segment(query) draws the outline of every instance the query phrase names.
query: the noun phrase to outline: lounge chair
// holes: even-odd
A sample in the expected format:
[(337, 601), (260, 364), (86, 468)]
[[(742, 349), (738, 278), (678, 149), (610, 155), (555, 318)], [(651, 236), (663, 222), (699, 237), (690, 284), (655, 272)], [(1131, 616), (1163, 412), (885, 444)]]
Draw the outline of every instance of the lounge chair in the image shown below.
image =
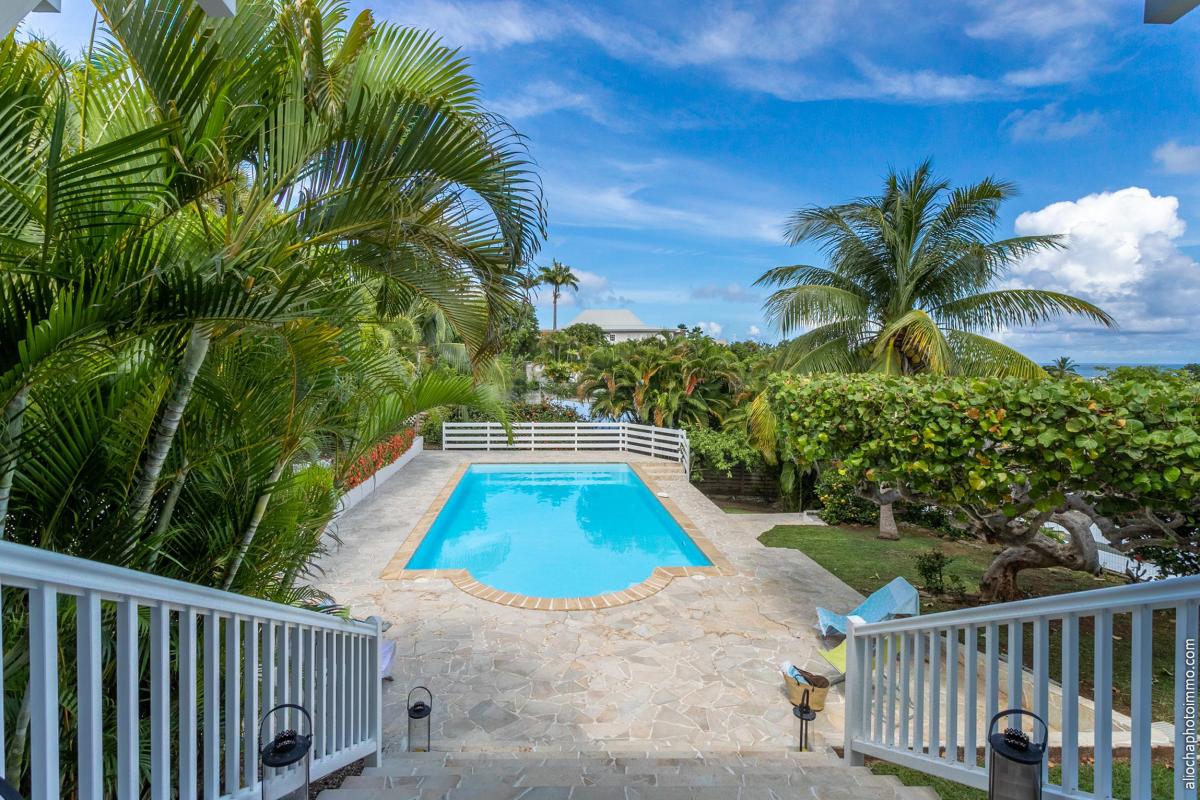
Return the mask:
[(819, 651), (820, 655), (829, 663), (831, 664), (838, 673), (844, 675), (846, 668), (846, 643), (843, 641), (831, 649)]
[(822, 637), (827, 637), (832, 633), (847, 633), (847, 616), (857, 616), (870, 623), (902, 616), (911, 616), (919, 614), (919, 595), (916, 589), (903, 578), (897, 577), (889, 583), (873, 593), (862, 603), (846, 615), (837, 614), (821, 607), (817, 607), (818, 623)]

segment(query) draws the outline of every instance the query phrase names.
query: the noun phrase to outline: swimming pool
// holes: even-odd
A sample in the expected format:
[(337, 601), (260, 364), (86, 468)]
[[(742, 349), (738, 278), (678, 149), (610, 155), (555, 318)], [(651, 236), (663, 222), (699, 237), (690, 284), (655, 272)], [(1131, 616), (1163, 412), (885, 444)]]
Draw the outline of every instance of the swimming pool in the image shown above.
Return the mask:
[(704, 567), (713, 564), (627, 464), (475, 464), (468, 468), (406, 566), (408, 570), (431, 569), (467, 569), (478, 582), (514, 594), (547, 598), (584, 597), (619, 591), (648, 579), (656, 567)]

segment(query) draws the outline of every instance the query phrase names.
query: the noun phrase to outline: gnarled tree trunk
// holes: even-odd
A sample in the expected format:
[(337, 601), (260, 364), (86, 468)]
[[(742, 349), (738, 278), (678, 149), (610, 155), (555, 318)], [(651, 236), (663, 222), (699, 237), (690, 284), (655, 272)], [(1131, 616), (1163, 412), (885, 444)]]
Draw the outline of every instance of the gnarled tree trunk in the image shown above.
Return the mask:
[(1022, 570), (1059, 566), (1087, 572), (1094, 575), (1100, 572), (1098, 549), (1091, 532), (1091, 520), (1084, 514), (1072, 511), (1055, 513), (1049, 520), (1064, 528), (1070, 537), (1066, 544), (1043, 533), (1041, 524), (1014, 537), (1008, 547), (995, 558), (983, 575), (981, 582), (981, 596), (984, 601), (1005, 601), (1019, 599), (1018, 575)]

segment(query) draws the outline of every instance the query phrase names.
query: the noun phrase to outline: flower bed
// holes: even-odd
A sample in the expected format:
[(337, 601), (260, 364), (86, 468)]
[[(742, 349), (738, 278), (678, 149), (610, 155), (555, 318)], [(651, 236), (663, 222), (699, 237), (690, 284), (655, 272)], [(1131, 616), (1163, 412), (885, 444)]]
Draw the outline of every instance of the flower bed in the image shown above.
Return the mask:
[(353, 489), (361, 484), (377, 472), (400, 458), (412, 446), (416, 432), (410, 427), (378, 443), (365, 455), (361, 457), (347, 470), (345, 483), (346, 489)]

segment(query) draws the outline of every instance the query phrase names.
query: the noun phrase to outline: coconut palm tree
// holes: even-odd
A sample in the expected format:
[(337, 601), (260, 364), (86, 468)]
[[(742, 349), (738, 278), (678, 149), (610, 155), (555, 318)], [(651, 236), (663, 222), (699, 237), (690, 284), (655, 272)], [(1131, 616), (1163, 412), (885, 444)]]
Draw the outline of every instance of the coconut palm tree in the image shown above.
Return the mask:
[(1030, 359), (984, 334), (1009, 327), (1033, 325), (1063, 315), (1078, 315), (1112, 328), (1114, 319), (1093, 304), (1066, 294), (1046, 290), (994, 288), (1015, 261), (1044, 250), (1063, 247), (1060, 236), (1040, 235), (993, 240), (1000, 205), (1016, 193), (1013, 184), (989, 178), (959, 189), (933, 175), (929, 161), (909, 173), (888, 175), (882, 194), (834, 206), (805, 208), (793, 214), (785, 231), (789, 245), (812, 242), (829, 258), (829, 266), (794, 265), (769, 269), (756, 284), (777, 287), (764, 304), (767, 315), (788, 335), (805, 326), (813, 326), (785, 348), (784, 366), (796, 371), (877, 371), (893, 374), (931, 373), (1036, 377), (1045, 373)]
[(1069, 357), (1065, 356), (1061, 356), (1051, 363), (1044, 366), (1044, 368), (1051, 377), (1059, 378), (1078, 377), (1078, 363)]
[[(787, 335), (804, 326), (815, 326), (780, 349), (779, 367), (799, 372), (874, 371), (897, 375), (919, 373), (1037, 377), (1046, 372), (1024, 355), (983, 334), (1010, 327), (1032, 325), (1063, 315), (1079, 315), (1110, 328), (1116, 325), (1107, 313), (1085, 300), (1051, 290), (994, 288), (1017, 260), (1044, 250), (1063, 247), (1061, 237), (1048, 234), (993, 240), (1000, 205), (1016, 193), (1013, 184), (988, 178), (960, 189), (934, 176), (928, 160), (909, 173), (888, 175), (882, 194), (831, 207), (808, 207), (793, 214), (786, 231), (789, 245), (812, 242), (829, 258), (829, 266), (793, 265), (768, 270), (755, 284), (778, 287), (767, 299), (764, 311)], [(899, 538), (890, 503), (880, 502), (880, 538)], [(753, 419), (760, 430), (755, 439), (763, 444), (773, 427), (766, 405), (758, 402)]]
[(557, 330), (557, 305), (563, 289), (569, 289), (577, 291), (579, 287), (578, 276), (572, 271), (570, 267), (554, 259), (550, 267), (542, 267), (538, 274), (540, 284), (552, 286), (552, 309), (553, 319), (552, 326), (553, 330)]

